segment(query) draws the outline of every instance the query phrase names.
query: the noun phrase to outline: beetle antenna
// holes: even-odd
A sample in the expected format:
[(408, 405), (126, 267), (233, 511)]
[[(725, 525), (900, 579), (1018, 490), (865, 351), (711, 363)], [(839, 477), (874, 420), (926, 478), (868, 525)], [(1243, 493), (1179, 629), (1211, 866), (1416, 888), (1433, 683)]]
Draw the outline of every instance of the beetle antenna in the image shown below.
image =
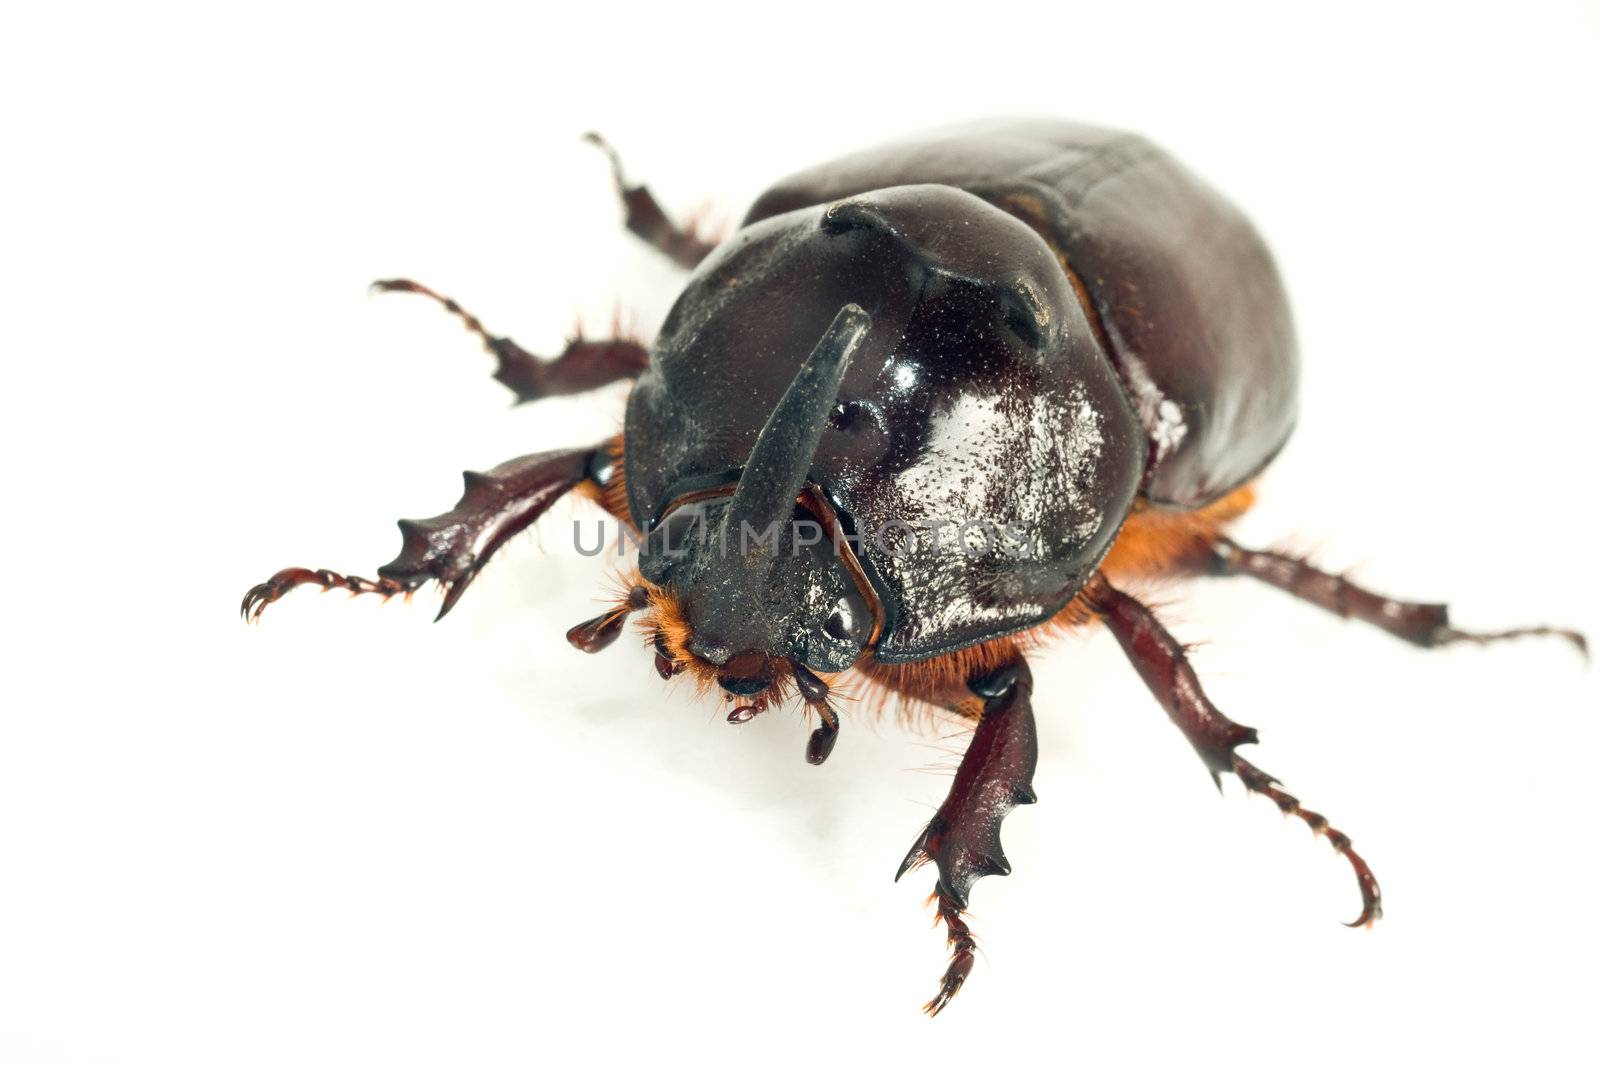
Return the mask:
[(634, 584), (629, 590), (627, 595), (618, 605), (596, 617), (585, 621), (571, 628), (566, 635), (568, 642), (580, 650), (589, 653), (596, 653), (610, 646), (620, 635), (627, 619), (631, 614), (648, 606), (649, 600), (648, 590), (642, 585)]

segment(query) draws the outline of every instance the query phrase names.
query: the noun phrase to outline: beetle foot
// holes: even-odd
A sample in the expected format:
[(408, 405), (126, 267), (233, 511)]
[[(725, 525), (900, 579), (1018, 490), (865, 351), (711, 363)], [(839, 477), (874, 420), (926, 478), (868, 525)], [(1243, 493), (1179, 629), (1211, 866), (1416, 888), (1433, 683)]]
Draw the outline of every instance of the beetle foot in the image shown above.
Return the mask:
[(1555, 637), (1569, 642), (1582, 657), (1586, 664), (1591, 660), (1587, 639), (1584, 634), (1574, 629), (1545, 626), (1534, 626), (1484, 632), (1461, 631), (1444, 624), (1433, 636), (1430, 647), (1459, 643), (1485, 644), (1530, 637)]
[(384, 578), (375, 581), (357, 576), (347, 576), (328, 570), (291, 567), (279, 571), (266, 581), (251, 588), (245, 595), (241, 604), (241, 616), (248, 622), (258, 621), (267, 607), (295, 588), (309, 584), (317, 585), (325, 591), (337, 588), (347, 589), (353, 594), (378, 594), (386, 600), (396, 594), (409, 595), (418, 586)]
[(930, 1018), (935, 1017), (946, 1007), (961, 988), (971, 971), (975, 960), (976, 942), (962, 915), (962, 909), (945, 893), (936, 890), (928, 900), (937, 903), (936, 925), (942, 921), (947, 929), (947, 939), (952, 952), (951, 960), (941, 979), (938, 993), (921, 1008)]
[(1368, 864), (1353, 848), (1348, 836), (1331, 826), (1326, 818), (1319, 813), (1303, 808), (1297, 798), (1282, 789), (1278, 781), (1238, 755), (1234, 755), (1232, 769), (1248, 790), (1268, 797), (1284, 814), (1300, 818), (1308, 824), (1314, 833), (1327, 839), (1334, 849), (1347, 859), (1355, 872), (1362, 898), (1362, 910), (1356, 919), (1345, 924), (1351, 927), (1369, 927), (1382, 916), (1381, 893), (1380, 888)]

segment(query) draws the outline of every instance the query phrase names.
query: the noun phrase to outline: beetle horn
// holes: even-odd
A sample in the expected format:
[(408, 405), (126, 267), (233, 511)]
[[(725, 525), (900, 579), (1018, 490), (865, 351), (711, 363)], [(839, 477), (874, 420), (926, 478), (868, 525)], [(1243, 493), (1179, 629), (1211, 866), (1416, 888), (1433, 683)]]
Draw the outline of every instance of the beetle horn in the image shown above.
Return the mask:
[[(789, 519), (803, 485), (829, 414), (836, 401), (843, 374), (871, 324), (871, 316), (857, 304), (844, 305), (808, 356), (764, 425), (722, 519), (720, 540), (724, 551), (742, 536), (745, 523), (759, 539), (772, 527)], [(766, 555), (760, 548), (753, 555)]]

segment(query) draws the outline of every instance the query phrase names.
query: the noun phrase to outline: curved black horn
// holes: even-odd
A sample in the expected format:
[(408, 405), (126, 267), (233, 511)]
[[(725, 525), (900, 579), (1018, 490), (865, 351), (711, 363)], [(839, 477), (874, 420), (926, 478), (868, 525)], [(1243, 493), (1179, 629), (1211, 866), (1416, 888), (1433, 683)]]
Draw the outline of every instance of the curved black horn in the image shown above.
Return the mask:
[(869, 313), (854, 303), (844, 305), (804, 362), (764, 425), (722, 519), (722, 545), (742, 545), (742, 524), (748, 523), (753, 536), (761, 539), (774, 524), (788, 521), (801, 490), (851, 356), (863, 340), (872, 322)]

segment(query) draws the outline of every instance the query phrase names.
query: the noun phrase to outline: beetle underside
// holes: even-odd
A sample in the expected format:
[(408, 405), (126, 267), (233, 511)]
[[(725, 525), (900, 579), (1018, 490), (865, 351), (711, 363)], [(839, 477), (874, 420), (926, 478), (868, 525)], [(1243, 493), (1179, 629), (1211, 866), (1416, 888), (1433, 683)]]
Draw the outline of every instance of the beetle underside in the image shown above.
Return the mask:
[[(975, 722), (973, 736), (946, 799), (910, 848), (896, 878), (931, 862), (938, 872), (932, 898), (947, 929), (952, 959), (926, 1012), (937, 1015), (961, 987), (974, 965), (974, 943), (963, 914), (977, 878), (1011, 871), (1000, 842), (1000, 824), (1014, 805), (1035, 802), (1032, 780), (1038, 756), (1027, 654), (1061, 629), (1098, 621), (1109, 628), (1160, 705), (1187, 738), (1215, 779), (1228, 772), (1327, 839), (1354, 869), (1363, 902), (1353, 925), (1369, 925), (1382, 914), (1378, 883), (1348, 838), (1236, 751), (1257, 741), (1255, 730), (1230, 721), (1208, 699), (1183, 649), (1146, 606), (1120, 586), (1151, 576), (1242, 575), (1259, 579), (1343, 617), (1360, 619), (1422, 647), (1557, 635), (1585, 650), (1582, 635), (1546, 626), (1477, 634), (1451, 628), (1444, 605), (1393, 601), (1286, 554), (1243, 548), (1225, 532), (1253, 499), (1248, 484), (1194, 511), (1136, 505), (1102, 560), (1061, 610), (1040, 625), (910, 662), (886, 662), (873, 653), (883, 628), (884, 606), (848, 549), (788, 572), (775, 558), (693, 559), (670, 566), (646, 557), (612, 608), (567, 633), (573, 646), (595, 653), (615, 642), (631, 616), (642, 615), (655, 668), (664, 680), (683, 675), (722, 690), (732, 724), (745, 722), (795, 696), (818, 721), (805, 748), (808, 761), (821, 764), (832, 750), (841, 726), (832, 701), (842, 675), (851, 672), (875, 692), (917, 708), (936, 707)], [(589, 497), (631, 527), (620, 436), (595, 446), (526, 456), (468, 476), (456, 507), (430, 520), (402, 520), (403, 550), (371, 580), (326, 570), (287, 568), (247, 592), (240, 610), (253, 621), (273, 602), (300, 584), (390, 596), (438, 583), (445, 616), (496, 550), (569, 492)], [(728, 528), (754, 519), (786, 528), (793, 515), (816, 517), (830, 530), (841, 526), (820, 492), (804, 480), (811, 451), (865, 317), (845, 309), (797, 376), (751, 454), (748, 477), (688, 502)], [(438, 300), (480, 338), (497, 362), (496, 377), (525, 402), (638, 377), (650, 360), (644, 345), (630, 339), (574, 340), (559, 357), (543, 359), (489, 333), (457, 304), (412, 281), (377, 282), (379, 290), (415, 292)], [(645, 188), (625, 183), (611, 155), (629, 229), (686, 267), (700, 262), (712, 245), (672, 225)], [(759, 614), (762, 604), (798, 589), (817, 606), (786, 621)], [(816, 384), (826, 366), (833, 378)]]

